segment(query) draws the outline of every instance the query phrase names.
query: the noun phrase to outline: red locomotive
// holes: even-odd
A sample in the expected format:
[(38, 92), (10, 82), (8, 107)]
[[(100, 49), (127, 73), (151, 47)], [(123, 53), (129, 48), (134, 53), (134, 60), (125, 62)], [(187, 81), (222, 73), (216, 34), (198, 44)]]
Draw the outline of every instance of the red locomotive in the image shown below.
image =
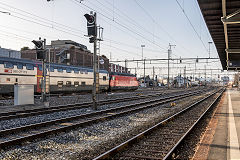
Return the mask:
[(111, 90), (134, 90), (138, 89), (139, 84), (135, 75), (127, 73), (112, 73), (114, 72), (110, 73), (110, 77), (109, 88)]

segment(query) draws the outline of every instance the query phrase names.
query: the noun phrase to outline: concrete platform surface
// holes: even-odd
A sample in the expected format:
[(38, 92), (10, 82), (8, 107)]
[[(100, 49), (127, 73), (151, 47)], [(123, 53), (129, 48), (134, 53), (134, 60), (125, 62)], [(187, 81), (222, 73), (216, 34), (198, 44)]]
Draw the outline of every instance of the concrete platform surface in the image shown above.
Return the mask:
[(240, 138), (240, 91), (234, 88), (230, 88), (226, 90), (226, 92), (224, 98), (220, 111), (216, 113), (218, 118), (218, 122), (216, 128), (215, 133), (213, 137), (212, 142), (210, 145), (207, 159), (238, 159), (240, 160), (240, 150), (239, 146)]

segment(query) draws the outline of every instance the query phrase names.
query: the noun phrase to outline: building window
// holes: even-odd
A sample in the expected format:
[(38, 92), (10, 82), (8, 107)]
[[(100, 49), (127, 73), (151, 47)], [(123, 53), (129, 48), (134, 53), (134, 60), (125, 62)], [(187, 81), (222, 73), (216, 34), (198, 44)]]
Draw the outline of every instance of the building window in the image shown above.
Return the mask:
[(106, 76), (103, 76), (103, 80), (106, 81)]
[(4, 68), (12, 68), (10, 69), (14, 68), (14, 65), (12, 63), (8, 62), (4, 62)]
[(26, 64), (26, 69), (29, 70), (34, 70), (34, 66), (31, 64)]
[(86, 85), (86, 82), (81, 82), (81, 85), (84, 86)]
[(75, 81), (74, 84), (75, 87), (78, 87), (79, 86), (79, 82), (77, 81)]
[(58, 81), (57, 84), (59, 88), (62, 88), (63, 86), (63, 81)]
[(17, 65), (17, 69), (23, 69), (23, 64), (18, 63)]
[(66, 84), (66, 86), (69, 86), (67, 87), (71, 86), (71, 81), (67, 81)]

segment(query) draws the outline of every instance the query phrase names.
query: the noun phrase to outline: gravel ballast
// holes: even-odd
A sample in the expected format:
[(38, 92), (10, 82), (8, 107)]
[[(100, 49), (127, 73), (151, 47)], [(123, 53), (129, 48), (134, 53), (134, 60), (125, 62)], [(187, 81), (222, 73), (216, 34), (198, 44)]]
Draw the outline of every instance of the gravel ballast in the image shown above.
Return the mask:
[(185, 98), (175, 102), (178, 104), (174, 107), (170, 107), (170, 104), (166, 104), (152, 108), (141, 111), (137, 113), (130, 114), (120, 117), (99, 123), (97, 123), (87, 127), (81, 128), (65, 133), (63, 132), (45, 139), (36, 140), (35, 142), (27, 142), (22, 146), (16, 146), (7, 150), (2, 150), (0, 153), (0, 159), (77, 159), (91, 159), (98, 155), (102, 152), (107, 150), (115, 146), (125, 140), (140, 132), (163, 119), (174, 112), (178, 111), (184, 106), (191, 104), (201, 98), (203, 96), (193, 96), (195, 97)]

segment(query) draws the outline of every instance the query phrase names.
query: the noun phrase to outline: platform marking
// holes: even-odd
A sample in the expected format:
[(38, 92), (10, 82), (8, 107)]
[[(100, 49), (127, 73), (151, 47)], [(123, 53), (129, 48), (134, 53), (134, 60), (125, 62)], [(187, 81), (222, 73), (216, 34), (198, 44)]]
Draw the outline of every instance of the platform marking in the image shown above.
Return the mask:
[(233, 112), (231, 98), (229, 90), (228, 92), (228, 96), (229, 112), (229, 137), (230, 143), (229, 141), (230, 145), (230, 159), (240, 159), (240, 156), (239, 145), (237, 133), (234, 117)]

